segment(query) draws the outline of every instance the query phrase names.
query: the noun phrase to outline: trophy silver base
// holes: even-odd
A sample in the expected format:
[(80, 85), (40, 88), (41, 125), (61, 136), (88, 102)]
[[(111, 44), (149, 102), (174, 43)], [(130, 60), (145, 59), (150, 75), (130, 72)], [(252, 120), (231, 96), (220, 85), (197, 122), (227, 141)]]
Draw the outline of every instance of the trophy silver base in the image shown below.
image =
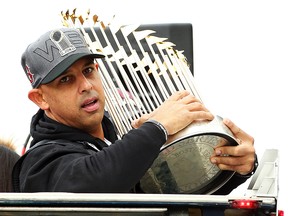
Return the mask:
[(210, 158), (216, 145), (239, 145), (231, 132), (223, 122), (221, 117), (216, 116), (212, 121), (193, 123), (181, 131), (174, 135), (169, 137), (167, 141), (162, 147), (158, 157), (140, 181), (140, 188), (145, 193), (165, 193), (169, 194), (173, 193), (190, 194), (211, 194), (224, 185), (235, 173), (231, 171), (223, 171), (219, 169), (217, 165), (211, 163)]

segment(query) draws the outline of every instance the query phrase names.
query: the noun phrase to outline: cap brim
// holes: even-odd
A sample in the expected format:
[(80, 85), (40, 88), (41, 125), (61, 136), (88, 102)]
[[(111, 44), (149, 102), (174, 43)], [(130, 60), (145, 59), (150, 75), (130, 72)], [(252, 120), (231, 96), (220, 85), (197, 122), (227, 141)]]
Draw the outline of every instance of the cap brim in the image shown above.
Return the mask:
[(63, 73), (74, 63), (81, 58), (86, 57), (98, 58), (102, 58), (105, 57), (105, 56), (101, 54), (91, 53), (92, 54), (86, 53), (77, 53), (79, 54), (75, 54), (68, 57), (61, 62), (49, 72), (49, 73), (41, 82), (41, 84), (46, 84), (53, 81), (55, 79)]

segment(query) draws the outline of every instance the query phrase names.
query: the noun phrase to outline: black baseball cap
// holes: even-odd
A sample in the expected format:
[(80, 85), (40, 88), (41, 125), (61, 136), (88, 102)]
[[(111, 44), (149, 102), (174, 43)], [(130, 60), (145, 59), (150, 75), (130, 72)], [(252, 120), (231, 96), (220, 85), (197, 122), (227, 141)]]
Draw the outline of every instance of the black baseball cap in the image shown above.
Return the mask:
[(89, 48), (82, 34), (78, 29), (74, 28), (62, 28), (58, 29), (49, 31), (42, 35), (39, 39), (32, 43), (27, 47), (25, 51), (22, 55), (21, 62), (23, 68), (33, 88), (37, 88), (41, 84), (47, 84), (55, 79), (63, 73), (76, 61), (83, 57), (88, 56), (94, 58), (101, 58), (106, 57), (100, 53), (93, 53)]

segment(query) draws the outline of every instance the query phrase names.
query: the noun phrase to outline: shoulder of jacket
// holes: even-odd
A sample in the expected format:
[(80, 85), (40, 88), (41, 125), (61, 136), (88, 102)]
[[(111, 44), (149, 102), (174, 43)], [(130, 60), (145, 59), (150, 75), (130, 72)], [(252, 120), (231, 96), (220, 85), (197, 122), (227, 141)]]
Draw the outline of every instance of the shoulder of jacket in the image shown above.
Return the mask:
[(42, 140), (38, 142), (28, 149), (26, 153), (31, 151), (39, 147), (47, 145), (56, 144), (62, 145), (65, 144), (63, 145), (68, 144), (73, 144), (77, 142), (68, 141), (70, 140), (58, 139), (60, 140)]

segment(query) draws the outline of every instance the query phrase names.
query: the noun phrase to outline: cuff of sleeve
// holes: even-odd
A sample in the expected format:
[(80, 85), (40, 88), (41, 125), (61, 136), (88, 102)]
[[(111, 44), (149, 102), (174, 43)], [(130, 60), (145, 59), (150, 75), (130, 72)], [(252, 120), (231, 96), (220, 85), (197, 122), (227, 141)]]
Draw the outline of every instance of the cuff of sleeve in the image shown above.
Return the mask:
[(258, 162), (258, 158), (256, 154), (255, 153), (254, 159), (255, 157), (254, 162), (254, 166), (253, 170), (249, 173), (245, 175), (242, 175), (238, 173), (235, 174), (243, 178), (250, 178), (256, 171), (259, 164)]
[(155, 120), (151, 119), (148, 120), (144, 123), (150, 123), (154, 125), (164, 134), (165, 138), (165, 142), (167, 141), (168, 137), (168, 133), (164, 126), (159, 122)]

